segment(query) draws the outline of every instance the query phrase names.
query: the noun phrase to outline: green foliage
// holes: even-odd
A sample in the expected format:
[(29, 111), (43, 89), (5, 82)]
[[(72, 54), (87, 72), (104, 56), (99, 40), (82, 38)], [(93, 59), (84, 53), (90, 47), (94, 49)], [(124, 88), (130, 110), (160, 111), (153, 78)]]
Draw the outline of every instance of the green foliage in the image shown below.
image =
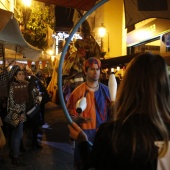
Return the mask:
[(23, 22), (21, 24), (24, 26), (22, 31), (23, 35), (27, 42), (36, 47), (41, 49), (45, 50), (48, 48), (47, 37), (47, 31), (49, 26), (52, 29), (54, 29), (54, 13), (49, 6), (41, 7), (37, 5), (36, 6), (36, 7), (31, 8), (31, 11), (29, 12), (30, 9), (24, 9), (22, 13), (23, 13), (22, 17), (26, 20), (24, 24), (24, 19)]

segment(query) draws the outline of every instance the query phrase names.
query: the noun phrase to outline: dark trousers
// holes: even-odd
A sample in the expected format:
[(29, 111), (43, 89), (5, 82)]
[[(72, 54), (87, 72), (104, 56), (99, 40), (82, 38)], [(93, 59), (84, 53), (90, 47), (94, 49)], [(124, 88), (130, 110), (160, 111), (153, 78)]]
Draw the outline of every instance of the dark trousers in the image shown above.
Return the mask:
[(45, 103), (41, 102), (40, 107), (40, 113), (39, 111), (40, 115), (40, 119), (42, 126), (45, 122)]

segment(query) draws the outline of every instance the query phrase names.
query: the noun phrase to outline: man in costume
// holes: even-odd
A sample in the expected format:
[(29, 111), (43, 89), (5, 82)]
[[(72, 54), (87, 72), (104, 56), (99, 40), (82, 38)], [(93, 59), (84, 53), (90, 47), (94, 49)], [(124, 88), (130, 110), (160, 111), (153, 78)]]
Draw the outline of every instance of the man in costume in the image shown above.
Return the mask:
[[(66, 94), (63, 96), (70, 96), (70, 91), (72, 92), (74, 89), (82, 83), (84, 82), (83, 71), (83, 63), (89, 58), (94, 56), (99, 59), (101, 56), (100, 46), (98, 44), (93, 36), (91, 32), (91, 29), (89, 23), (85, 20), (82, 24), (80, 28), (81, 35), (82, 39), (78, 39), (74, 41), (70, 45), (64, 60), (62, 77), (63, 81), (63, 89), (66, 90), (67, 88), (67, 92), (65, 91), (64, 93)], [(67, 104), (67, 100), (65, 100), (66, 102)]]
[[(109, 110), (110, 98), (109, 91), (107, 86), (99, 82), (101, 63), (99, 59), (92, 57), (85, 61), (84, 66), (84, 70), (86, 77), (86, 81), (77, 87), (71, 94), (67, 104), (68, 111), (70, 114), (73, 120), (74, 121), (79, 124), (79, 125), (87, 135), (89, 140), (89, 141), (93, 143), (94, 137), (99, 126), (104, 122), (108, 121), (109, 117)], [(86, 101), (87, 105), (86, 109), (81, 113), (77, 113), (76, 108), (76, 104), (82, 97), (86, 97)], [(75, 166), (77, 170), (81, 169), (78, 151), (76, 144), (75, 147), (75, 152), (74, 156), (75, 160)]]

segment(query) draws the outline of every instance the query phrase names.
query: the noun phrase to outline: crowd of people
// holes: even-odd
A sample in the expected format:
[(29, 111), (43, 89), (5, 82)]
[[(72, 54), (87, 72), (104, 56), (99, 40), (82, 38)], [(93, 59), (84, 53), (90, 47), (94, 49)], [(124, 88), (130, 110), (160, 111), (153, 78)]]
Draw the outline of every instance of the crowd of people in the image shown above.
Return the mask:
[[(0, 79), (4, 84), (1, 85), (0, 102), (1, 100), (0, 111), (0, 116), (3, 125), (1, 127), (3, 132), (6, 139), (6, 144), (9, 148), (9, 156), (13, 165), (19, 166), (23, 166), (26, 164), (22, 160), (20, 154), (26, 151), (25, 145), (23, 139), (23, 133), (27, 134), (30, 141), (30, 148), (35, 149), (39, 149), (43, 147), (38, 143), (38, 133), (41, 132), (41, 127), (45, 124), (44, 115), (45, 108), (45, 104), (50, 101), (50, 97), (46, 89), (46, 85), (43, 78), (41, 70), (34, 74), (31, 70), (23, 69), (18, 65), (14, 65), (10, 71), (4, 69), (0, 74)], [(29, 136), (28, 134), (29, 131)]]
[[(90, 57), (84, 62), (83, 69), (85, 76), (85, 81), (73, 90), (68, 98), (67, 105), (68, 111), (73, 121), (68, 125), (70, 138), (75, 141), (74, 156), (74, 166), (76, 170), (86, 170), (90, 169), (101, 170), (109, 170), (113, 169), (122, 170), (169, 170), (170, 164), (170, 149), (169, 145), (170, 141), (170, 79), (167, 64), (163, 57), (157, 54), (147, 53), (137, 54), (127, 66), (125, 73), (116, 92), (116, 97), (115, 101), (111, 101), (108, 86), (100, 82), (101, 64), (100, 60), (94, 57)], [(7, 139), (7, 143), (10, 151), (9, 155), (13, 164), (19, 166), (24, 164), (20, 158), (20, 152), (23, 144), (22, 137), (24, 126), (32, 132), (32, 147), (41, 148), (37, 140), (37, 135), (40, 127), (44, 122), (44, 105), (49, 99), (42, 96), (47, 92), (44, 92), (45, 86), (41, 87), (42, 85), (41, 72), (36, 75), (29, 71), (21, 70), (17, 65), (8, 72), (4, 71), (5, 76), (0, 77), (5, 83), (9, 81), (9, 87), (8, 96), (1, 96), (1, 115), (2, 122), (0, 124)], [(16, 127), (7, 126), (6, 117), (15, 111), (19, 114), (18, 123)], [(28, 114), (37, 104), (39, 107), (38, 114), (35, 114), (33, 117)]]

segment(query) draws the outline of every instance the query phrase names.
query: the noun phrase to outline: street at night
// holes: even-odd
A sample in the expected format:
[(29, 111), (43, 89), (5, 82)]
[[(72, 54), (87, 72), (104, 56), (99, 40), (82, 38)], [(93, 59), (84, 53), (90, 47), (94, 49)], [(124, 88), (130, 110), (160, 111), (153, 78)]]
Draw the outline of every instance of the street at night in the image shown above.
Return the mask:
[(0, 169), (3, 170), (57, 170), (73, 170), (73, 145), (69, 138), (69, 135), (67, 126), (67, 122), (66, 120), (62, 109), (61, 106), (60, 106), (50, 102), (46, 104), (45, 120), (47, 124), (48, 122), (49, 127), (43, 128), (42, 129), (42, 137), (41, 139), (41, 134), (39, 134), (39, 141), (43, 148), (34, 150), (29, 148), (29, 141), (25, 136), (24, 143), (27, 150), (22, 156), (21, 154), (21, 156), (26, 165), (27, 166), (21, 167), (13, 165), (12, 166), (11, 160), (9, 157), (9, 153), (8, 146), (5, 146), (5, 147), (2, 152), (3, 156), (3, 159), (0, 165)]

